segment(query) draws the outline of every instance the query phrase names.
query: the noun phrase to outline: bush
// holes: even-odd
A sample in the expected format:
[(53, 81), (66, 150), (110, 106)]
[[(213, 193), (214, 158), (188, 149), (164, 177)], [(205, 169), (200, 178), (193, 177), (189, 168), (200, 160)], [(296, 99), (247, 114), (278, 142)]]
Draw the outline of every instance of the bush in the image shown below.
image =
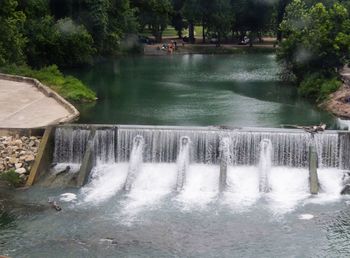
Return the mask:
[(22, 186), (24, 182), (23, 181), (23, 180), (18, 173), (16, 173), (14, 169), (11, 169), (11, 170), (1, 173), (0, 174), (0, 180), (6, 181), (7, 182), (13, 186), (16, 187)]
[(300, 84), (299, 91), (299, 93), (303, 96), (317, 101), (318, 102), (325, 100), (331, 93), (336, 91), (341, 85), (342, 84), (340, 80), (336, 77), (327, 78), (318, 73), (313, 73), (315, 74), (307, 75), (304, 79)]
[(56, 65), (52, 65), (38, 70), (34, 70), (27, 66), (20, 66), (10, 65), (12, 66), (1, 67), (0, 71), (6, 73), (18, 75), (35, 78), (37, 79), (54, 90), (58, 93), (63, 97), (69, 100), (77, 102), (91, 102), (96, 100), (96, 94), (79, 80), (72, 76), (65, 76), (61, 73)]

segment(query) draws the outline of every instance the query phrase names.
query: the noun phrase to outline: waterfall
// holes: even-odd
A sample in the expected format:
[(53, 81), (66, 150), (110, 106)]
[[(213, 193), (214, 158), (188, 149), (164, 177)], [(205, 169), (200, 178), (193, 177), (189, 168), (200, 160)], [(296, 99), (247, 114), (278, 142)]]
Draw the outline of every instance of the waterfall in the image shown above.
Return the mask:
[(260, 144), (260, 150), (259, 171), (259, 191), (262, 192), (269, 192), (270, 188), (269, 183), (269, 174), (271, 170), (272, 164), (272, 145), (271, 140), (267, 139), (263, 139)]
[(93, 144), (89, 145), (93, 169), (84, 193), (87, 199), (97, 201), (112, 197), (122, 189), (129, 191), (127, 197), (137, 202), (129, 202), (132, 207), (159, 201), (175, 189), (178, 193), (176, 197), (177, 202), (186, 206), (194, 204), (204, 205), (218, 198), (231, 205), (251, 205), (260, 198), (259, 192), (269, 192), (268, 202), (273, 199), (276, 207), (292, 207), (297, 201), (308, 197), (310, 192), (308, 185), (308, 156), (310, 152), (310, 145), (314, 143), (319, 161), (319, 182), (324, 192), (340, 193), (341, 189), (336, 181), (334, 185), (327, 181), (327, 175), (337, 177), (340, 169), (350, 169), (350, 133), (329, 131), (313, 135), (300, 130), (250, 128), (240, 129), (188, 127), (114, 126), (99, 126), (73, 125), (57, 127), (55, 132), (53, 161), (57, 163), (68, 163), (80, 166), (87, 148), (87, 141), (94, 132)]
[(185, 136), (180, 138), (180, 147), (178, 156), (177, 161), (177, 179), (176, 190), (180, 192), (183, 188), (186, 178), (186, 173), (188, 170), (190, 159), (190, 139)]
[(102, 130), (97, 130), (95, 135), (94, 142), (94, 160), (96, 164), (106, 164), (115, 163), (115, 130), (113, 129), (106, 129)]
[(53, 158), (53, 163), (81, 163), (83, 157), (90, 132), (89, 130), (81, 129), (77, 129), (69, 127), (65, 127), (63, 128), (57, 128), (55, 134), (55, 148)]
[(133, 139), (133, 145), (132, 150), (130, 156), (128, 171), (126, 181), (123, 189), (128, 191), (130, 190), (135, 179), (137, 175), (141, 168), (143, 160), (144, 139), (142, 136), (138, 135)]
[[(219, 165), (221, 161), (220, 155), (220, 141), (224, 138), (229, 139), (230, 165), (237, 166), (254, 166), (259, 164), (260, 152), (260, 144), (263, 139), (270, 140), (272, 147), (272, 165), (304, 168), (308, 166), (308, 156), (309, 148), (312, 138), (310, 134), (299, 130), (271, 129), (234, 129), (230, 130), (214, 128), (186, 127), (117, 126), (103, 127), (96, 129), (94, 145), (94, 163), (102, 164), (128, 162), (131, 158), (134, 138), (140, 135), (143, 139), (143, 161), (149, 163), (177, 163), (179, 153), (181, 138), (187, 136), (191, 143), (191, 163)], [(60, 127), (56, 128), (54, 160), (55, 163), (80, 163), (84, 154), (90, 131), (84, 127)], [(315, 140), (320, 166), (324, 168), (333, 167), (350, 168), (350, 163), (347, 158), (350, 154), (349, 142), (350, 138), (345, 133), (324, 132), (315, 135)]]

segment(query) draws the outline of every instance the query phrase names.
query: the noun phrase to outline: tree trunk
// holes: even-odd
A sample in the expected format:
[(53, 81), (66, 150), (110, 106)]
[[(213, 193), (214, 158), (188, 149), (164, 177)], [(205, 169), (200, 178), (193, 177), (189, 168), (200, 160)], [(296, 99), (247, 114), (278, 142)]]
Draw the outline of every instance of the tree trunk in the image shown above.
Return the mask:
[(194, 31), (194, 25), (193, 21), (190, 21), (189, 24), (189, 43), (193, 44), (195, 42)]
[(276, 22), (277, 24), (277, 34), (276, 32), (277, 41), (282, 41), (282, 38), (283, 36), (279, 26), (283, 19), (284, 13), (285, 13), (285, 9), (288, 4), (291, 1), (289, 0), (279, 0), (277, 12)]
[(221, 34), (222, 33), (218, 32), (218, 37), (216, 46), (219, 47), (221, 46)]
[(202, 25), (202, 43), (206, 43), (205, 29), (205, 27), (206, 26)]
[(156, 32), (155, 39), (157, 43), (161, 43), (162, 41), (162, 32), (158, 32), (157, 34)]

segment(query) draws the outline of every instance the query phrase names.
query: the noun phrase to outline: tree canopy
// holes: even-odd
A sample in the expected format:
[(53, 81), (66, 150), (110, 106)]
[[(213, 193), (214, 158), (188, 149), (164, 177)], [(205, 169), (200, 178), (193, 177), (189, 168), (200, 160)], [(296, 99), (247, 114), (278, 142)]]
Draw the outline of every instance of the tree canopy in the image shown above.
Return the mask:
[[(282, 32), (285, 38), (282, 42), (278, 52), (278, 59), (282, 64), (287, 72), (296, 78), (297, 82), (301, 85), (301, 90), (303, 94), (314, 98), (321, 99), (325, 96), (319, 94), (326, 90), (321, 87), (324, 83), (316, 80), (327, 80), (336, 81), (339, 71), (345, 64), (349, 63), (350, 53), (350, 20), (348, 11), (341, 3), (335, 3), (327, 7), (322, 3), (317, 3), (309, 7), (306, 3), (301, 0), (294, 0), (286, 9), (286, 14), (280, 26)], [(331, 82), (324, 87), (335, 89)]]

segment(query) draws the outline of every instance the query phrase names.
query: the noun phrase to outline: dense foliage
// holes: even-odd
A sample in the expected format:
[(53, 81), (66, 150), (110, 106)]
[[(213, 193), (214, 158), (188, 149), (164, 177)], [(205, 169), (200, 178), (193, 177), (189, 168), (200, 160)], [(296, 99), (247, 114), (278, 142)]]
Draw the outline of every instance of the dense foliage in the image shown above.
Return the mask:
[[(327, 92), (337, 87), (329, 85), (336, 81), (337, 73), (349, 60), (350, 30), (349, 12), (350, 0), (259, 0), (87, 0), (0, 0), (0, 66), (11, 65), (28, 65), (32, 68), (39, 69), (53, 65), (60, 67), (70, 67), (90, 64), (96, 56), (109, 56), (132, 51), (140, 51), (138, 34), (151, 34), (157, 42), (161, 42), (165, 30), (171, 25), (179, 37), (187, 36), (190, 43), (201, 37), (203, 42), (215, 42), (218, 46), (222, 42), (252, 44), (258, 40), (262, 41), (262, 35), (276, 36), (280, 43), (278, 58), (287, 70), (302, 86), (300, 91), (305, 95), (318, 99), (322, 99), (320, 92)], [(316, 93), (313, 93), (311, 79), (316, 77), (327, 82), (317, 87)], [(200, 27), (200, 32), (196, 31)]]
[(286, 73), (295, 77), (300, 86), (300, 92), (305, 96), (320, 100), (324, 99), (325, 96), (339, 87), (340, 83), (337, 79), (339, 71), (350, 59), (350, 20), (348, 11), (344, 6), (338, 3), (331, 4), (327, 7), (321, 3), (312, 4), (308, 6), (306, 3), (300, 0), (294, 0), (287, 8), (284, 19), (280, 27), (285, 38), (282, 42), (278, 52), (278, 58), (284, 66)]

